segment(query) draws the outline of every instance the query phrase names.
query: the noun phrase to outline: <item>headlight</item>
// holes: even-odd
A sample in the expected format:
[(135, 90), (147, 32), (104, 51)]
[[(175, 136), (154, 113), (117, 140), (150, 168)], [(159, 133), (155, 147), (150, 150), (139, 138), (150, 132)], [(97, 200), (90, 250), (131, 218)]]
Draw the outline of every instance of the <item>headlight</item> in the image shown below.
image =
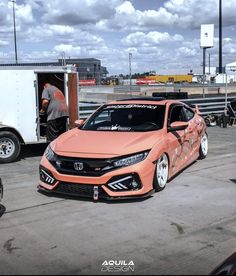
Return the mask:
[(55, 152), (51, 149), (50, 145), (48, 145), (44, 153), (44, 155), (48, 160), (54, 167), (61, 167), (61, 163), (60, 159)]
[(51, 162), (56, 161), (56, 155), (52, 149), (51, 149), (50, 145), (48, 145), (44, 153), (45, 156), (48, 160), (49, 161)]
[(117, 160), (113, 162), (114, 167), (124, 167), (132, 165), (142, 161), (146, 158), (149, 152), (150, 151), (146, 151), (144, 152), (143, 152), (130, 156), (123, 158)]

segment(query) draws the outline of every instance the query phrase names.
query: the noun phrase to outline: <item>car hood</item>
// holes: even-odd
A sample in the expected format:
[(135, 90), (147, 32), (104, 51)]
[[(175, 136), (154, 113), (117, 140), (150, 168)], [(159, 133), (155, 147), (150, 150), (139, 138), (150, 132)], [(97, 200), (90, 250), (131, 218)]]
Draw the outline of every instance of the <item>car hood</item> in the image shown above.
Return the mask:
[(124, 155), (143, 151), (152, 148), (155, 143), (162, 139), (163, 135), (163, 131), (161, 130), (149, 132), (124, 132), (94, 131), (90, 131), (74, 129), (65, 133), (55, 140), (53, 144), (53, 149), (57, 154), (67, 156), (78, 156), (79, 153), (81, 156), (98, 158)]

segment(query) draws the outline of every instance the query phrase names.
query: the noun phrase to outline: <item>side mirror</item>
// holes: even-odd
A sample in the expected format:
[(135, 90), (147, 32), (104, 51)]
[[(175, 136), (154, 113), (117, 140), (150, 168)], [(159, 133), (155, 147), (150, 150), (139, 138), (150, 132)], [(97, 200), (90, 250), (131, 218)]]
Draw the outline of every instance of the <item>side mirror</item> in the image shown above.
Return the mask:
[(78, 119), (80, 120), (76, 120), (75, 123), (76, 127), (80, 127), (81, 126), (84, 124), (84, 120), (82, 119)]
[(185, 130), (188, 126), (189, 125), (188, 122), (177, 121), (172, 123), (171, 124), (168, 128), (168, 131), (172, 132), (171, 131)]

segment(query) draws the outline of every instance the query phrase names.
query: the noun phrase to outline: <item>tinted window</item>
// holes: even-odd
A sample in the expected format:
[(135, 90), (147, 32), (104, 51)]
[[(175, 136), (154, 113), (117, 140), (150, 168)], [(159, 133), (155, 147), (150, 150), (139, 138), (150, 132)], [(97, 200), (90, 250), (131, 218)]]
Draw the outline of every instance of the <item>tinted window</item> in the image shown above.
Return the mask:
[(108, 105), (104, 106), (95, 113), (85, 124), (81, 129), (87, 130), (108, 131), (148, 131), (157, 130), (163, 128), (164, 119), (165, 113), (165, 106), (161, 105), (135, 104), (120, 104), (116, 105)]
[(169, 119), (168, 123), (170, 124), (177, 121), (186, 121), (184, 112), (183, 107), (182, 105), (176, 105), (171, 107), (169, 115)]
[(193, 118), (195, 114), (191, 109), (184, 107), (185, 115), (186, 116), (186, 120), (189, 121)]

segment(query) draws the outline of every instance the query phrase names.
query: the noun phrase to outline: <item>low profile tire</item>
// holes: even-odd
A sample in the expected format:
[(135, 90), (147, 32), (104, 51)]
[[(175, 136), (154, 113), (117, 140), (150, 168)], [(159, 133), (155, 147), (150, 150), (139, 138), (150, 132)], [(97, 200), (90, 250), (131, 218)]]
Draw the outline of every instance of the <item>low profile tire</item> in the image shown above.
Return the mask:
[(208, 137), (206, 133), (204, 133), (201, 138), (199, 152), (199, 159), (203, 159), (206, 158), (208, 151)]
[(153, 187), (157, 193), (163, 190), (166, 186), (166, 184), (168, 179), (169, 165), (168, 158), (166, 154), (162, 154), (160, 158), (157, 160), (155, 172), (153, 182)]
[(18, 138), (14, 133), (6, 131), (2, 131), (4, 132), (0, 132), (0, 163), (7, 163), (12, 162), (16, 160), (20, 153), (21, 147), (20, 142)]

